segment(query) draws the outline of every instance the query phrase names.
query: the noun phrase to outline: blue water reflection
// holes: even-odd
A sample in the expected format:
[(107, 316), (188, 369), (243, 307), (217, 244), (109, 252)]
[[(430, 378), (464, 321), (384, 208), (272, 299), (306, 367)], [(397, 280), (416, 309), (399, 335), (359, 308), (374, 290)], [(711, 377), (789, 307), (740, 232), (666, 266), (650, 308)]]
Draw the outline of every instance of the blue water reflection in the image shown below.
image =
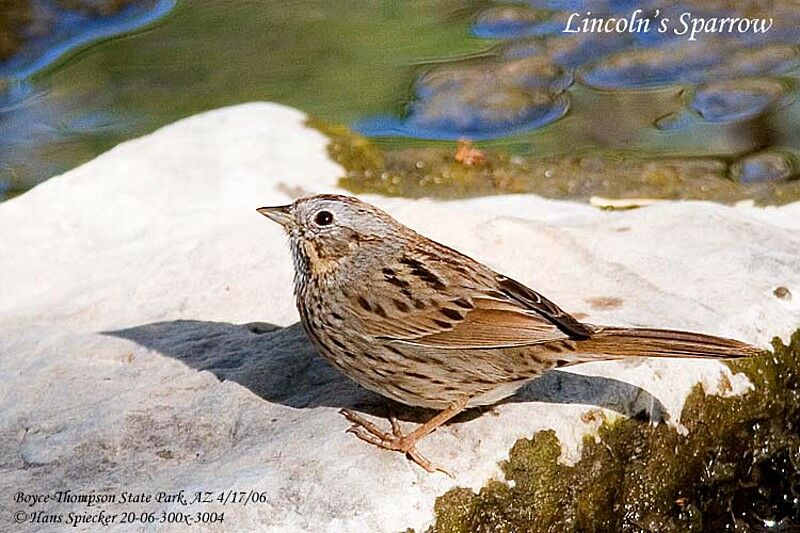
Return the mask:
[[(539, 128), (562, 118), (575, 87), (561, 86), (526, 85), (520, 68), (513, 69), (509, 66), (528, 56), (542, 61), (530, 65), (534, 75), (545, 69), (540, 62), (567, 70), (564, 79), (600, 91), (643, 91), (673, 88), (677, 90), (723, 80), (728, 82), (700, 88), (684, 112), (676, 110), (650, 121), (660, 131), (681, 129), (695, 122), (687, 113), (695, 113), (701, 121), (716, 122), (744, 121), (772, 112), (793, 100), (775, 96), (774, 80), (754, 85), (750, 77), (778, 76), (796, 73), (800, 58), (797, 45), (800, 40), (800, 13), (797, 9), (779, 8), (738, 13), (728, 5), (707, 5), (696, 3), (597, 1), (533, 1), (526, 4), (501, 4), (478, 13), (471, 30), (474, 36), (499, 41), (490, 58), (481, 62), (482, 73), (474, 75), (474, 66), (460, 62), (434, 66), (419, 75), (411, 100), (401, 116), (379, 116), (357, 122), (355, 128), (366, 135), (394, 137), (401, 136), (428, 139), (495, 139)], [(721, 31), (723, 17), (756, 18), (756, 14), (765, 20), (762, 25), (745, 23), (752, 31)], [(547, 110), (540, 101), (531, 108), (526, 90), (550, 90), (553, 108)], [(453, 82), (426, 87), (425, 79), (444, 71)], [(514, 99), (516, 107), (504, 105)]]
[[(28, 35), (20, 52), (0, 64), (0, 185), (12, 195), (91, 158), (119, 142), (206, 109), (253, 100), (269, 100), (288, 104), (328, 121), (346, 123), (380, 143), (395, 146), (423, 145), (425, 141), (489, 140), (515, 154), (558, 157), (611, 149), (649, 155), (712, 156), (734, 161), (761, 153), (798, 154), (800, 44), (800, 6), (784, 0), (749, 6), (745, 16), (773, 19), (768, 33), (702, 33), (695, 41), (674, 32), (563, 32), (569, 22), (576, 29), (589, 17), (649, 23), (653, 29), (666, 18), (736, 16), (736, 2), (592, 0), (465, 3), (459, 0), (381, 0), (377, 2), (310, 0), (278, 3), (255, 0), (128, 0), (121, 11), (101, 16), (63, 8), (67, 0), (22, 0), (49, 14), (48, 32)], [(759, 171), (772, 177), (784, 175), (772, 157), (770, 164), (742, 164), (742, 180), (754, 181)]]
[(66, 9), (53, 0), (36, 0), (35, 9), (47, 11), (54, 22), (45, 35), (28, 40), (21, 52), (0, 63), (0, 77), (23, 80), (46, 68), (68, 53), (94, 42), (133, 31), (162, 18), (175, 7), (177, 0), (154, 0), (153, 2), (131, 3), (121, 9), (117, 13), (100, 17), (79, 11)]

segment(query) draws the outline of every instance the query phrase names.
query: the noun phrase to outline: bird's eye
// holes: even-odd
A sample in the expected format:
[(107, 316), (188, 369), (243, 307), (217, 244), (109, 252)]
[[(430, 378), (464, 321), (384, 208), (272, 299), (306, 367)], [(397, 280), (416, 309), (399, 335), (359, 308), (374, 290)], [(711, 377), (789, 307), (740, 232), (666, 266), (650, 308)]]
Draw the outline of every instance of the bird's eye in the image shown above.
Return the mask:
[(333, 215), (331, 212), (323, 210), (318, 212), (315, 217), (315, 223), (320, 226), (325, 226), (330, 225), (333, 221)]

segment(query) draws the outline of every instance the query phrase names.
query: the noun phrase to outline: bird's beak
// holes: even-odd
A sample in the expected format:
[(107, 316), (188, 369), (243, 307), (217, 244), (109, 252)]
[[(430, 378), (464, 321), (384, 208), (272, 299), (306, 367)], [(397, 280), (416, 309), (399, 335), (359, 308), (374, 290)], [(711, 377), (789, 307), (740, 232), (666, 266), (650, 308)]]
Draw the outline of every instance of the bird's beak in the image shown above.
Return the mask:
[(283, 205), (285, 206), (263, 207), (257, 209), (258, 212), (281, 225), (285, 228), (294, 223), (294, 218), (290, 210), (291, 205)]

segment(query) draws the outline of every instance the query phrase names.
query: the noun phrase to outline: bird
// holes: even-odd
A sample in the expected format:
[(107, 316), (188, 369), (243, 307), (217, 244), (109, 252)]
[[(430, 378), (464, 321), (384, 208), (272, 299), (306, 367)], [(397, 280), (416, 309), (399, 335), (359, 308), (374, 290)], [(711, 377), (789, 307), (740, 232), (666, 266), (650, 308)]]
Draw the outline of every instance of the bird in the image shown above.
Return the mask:
[(405, 434), (395, 417), (390, 417), (390, 432), (349, 409), (340, 411), (351, 424), (348, 430), (367, 443), (403, 454), (428, 472), (444, 471), (418, 452), (418, 442), (467, 408), (492, 405), (516, 393), (522, 386), (546, 372), (583, 363), (637, 357), (678, 357), (724, 359), (752, 356), (762, 352), (759, 348), (740, 341), (698, 333), (651, 328), (599, 326), (579, 321), (540, 293), (451, 248), (415, 232), (376, 207), (352, 196), (324, 194), (302, 197), (287, 205), (257, 208), (258, 212), (281, 225), (288, 237), (294, 269), (294, 294), (302, 326), (315, 349), (334, 367), (361, 386), (400, 403), (439, 411), (431, 418)]

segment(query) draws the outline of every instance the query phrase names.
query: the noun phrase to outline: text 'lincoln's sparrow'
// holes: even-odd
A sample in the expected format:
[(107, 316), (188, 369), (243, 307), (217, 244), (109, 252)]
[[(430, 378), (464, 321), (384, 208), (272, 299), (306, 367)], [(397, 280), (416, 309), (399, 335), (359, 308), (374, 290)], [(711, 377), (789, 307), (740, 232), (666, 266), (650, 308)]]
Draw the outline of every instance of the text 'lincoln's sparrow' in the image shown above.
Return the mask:
[(404, 436), (394, 418), (390, 434), (347, 409), (341, 412), (353, 425), (350, 430), (363, 440), (386, 449), (403, 452), (429, 472), (435, 469), (414, 447), (418, 441), (467, 407), (492, 404), (515, 393), (521, 386), (548, 370), (590, 361), (618, 359), (630, 356), (724, 358), (754, 355), (760, 349), (738, 341), (694, 333), (656, 329), (607, 327), (582, 323), (533, 290), (452, 249), (417, 234), (382, 211), (353, 197), (321, 195), (299, 199), (291, 205), (259, 208), (259, 212), (282, 225), (289, 237), (295, 270), (296, 303), (304, 328), (315, 347), (329, 362), (355, 382), (375, 392), (405, 404), (441, 410), (439, 414)]

